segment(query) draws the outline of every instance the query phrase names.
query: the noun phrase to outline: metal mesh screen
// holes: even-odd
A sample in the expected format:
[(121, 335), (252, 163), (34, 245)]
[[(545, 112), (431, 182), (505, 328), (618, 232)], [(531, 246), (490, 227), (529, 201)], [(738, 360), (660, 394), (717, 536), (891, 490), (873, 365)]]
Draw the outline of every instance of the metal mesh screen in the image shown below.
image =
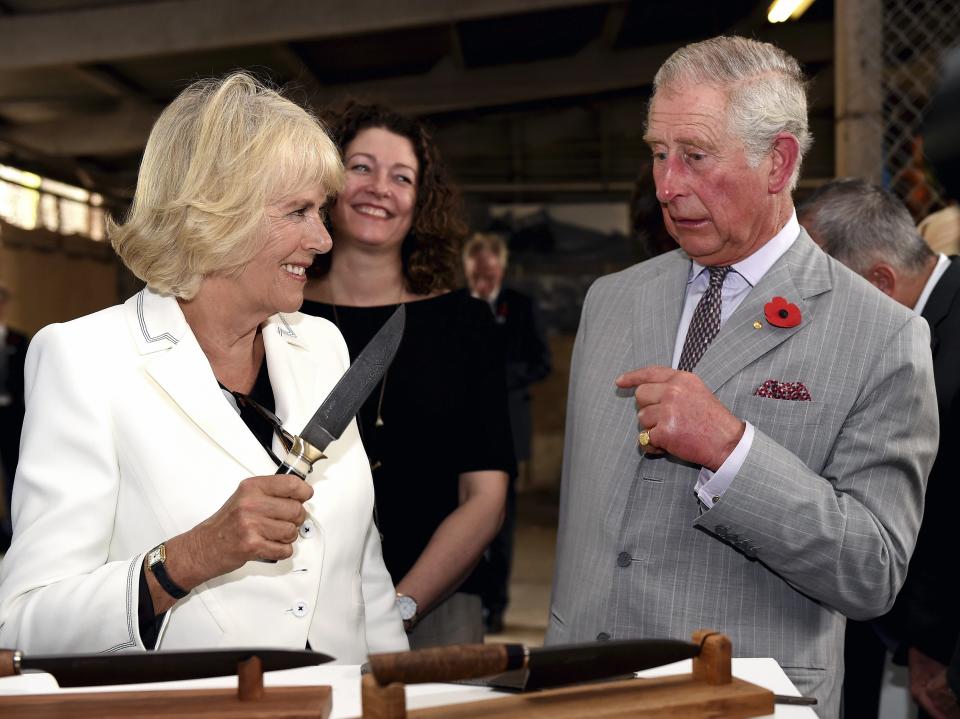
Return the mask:
[(939, 77), (943, 56), (946, 50), (960, 43), (960, 0), (883, 0), (882, 52), (883, 72), (883, 150), (885, 183), (905, 201), (917, 220), (944, 206), (939, 189), (925, 169), (919, 137), (923, 113)]

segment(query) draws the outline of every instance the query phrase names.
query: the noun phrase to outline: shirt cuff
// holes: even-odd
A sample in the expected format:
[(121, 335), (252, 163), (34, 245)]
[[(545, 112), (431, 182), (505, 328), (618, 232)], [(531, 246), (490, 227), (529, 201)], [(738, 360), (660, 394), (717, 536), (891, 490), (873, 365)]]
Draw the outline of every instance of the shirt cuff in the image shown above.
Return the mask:
[(740, 470), (752, 446), (755, 431), (751, 423), (745, 421), (745, 429), (740, 440), (734, 449), (715, 473), (706, 468), (701, 468), (694, 491), (701, 503), (708, 509), (712, 508), (721, 498)]

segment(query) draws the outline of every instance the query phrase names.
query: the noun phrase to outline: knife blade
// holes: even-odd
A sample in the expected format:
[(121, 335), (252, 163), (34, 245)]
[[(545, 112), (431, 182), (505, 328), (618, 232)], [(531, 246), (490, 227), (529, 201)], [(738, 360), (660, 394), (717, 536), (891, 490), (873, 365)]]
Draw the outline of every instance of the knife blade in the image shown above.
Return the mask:
[(74, 654), (39, 656), (24, 656), (18, 651), (0, 649), (0, 677), (21, 674), (30, 671), (42, 671), (53, 675), (61, 687), (71, 687), (172, 681), (232, 675), (237, 673), (238, 663), (255, 656), (261, 660), (263, 672), (317, 665), (333, 661), (333, 657), (314, 651), (253, 648), (238, 648), (223, 650), (172, 651), (158, 651), (111, 654)]
[(405, 306), (401, 304), (365, 347), (337, 383), (298, 436), (288, 436), (288, 452), (276, 474), (294, 474), (304, 480), (315, 462), (325, 457), (323, 452), (332, 441), (338, 439), (387, 370), (402, 339), (405, 322)]
[[(383, 687), (392, 682), (415, 683), (456, 681), (513, 672), (512, 680), (500, 684), (493, 680), (481, 682), (487, 685), (529, 691), (615, 677), (697, 656), (700, 652), (700, 644), (676, 640), (643, 639), (639, 640), (621, 640), (532, 648), (517, 644), (460, 645), (370, 656), (371, 673)], [(525, 677), (515, 670), (525, 670)]]

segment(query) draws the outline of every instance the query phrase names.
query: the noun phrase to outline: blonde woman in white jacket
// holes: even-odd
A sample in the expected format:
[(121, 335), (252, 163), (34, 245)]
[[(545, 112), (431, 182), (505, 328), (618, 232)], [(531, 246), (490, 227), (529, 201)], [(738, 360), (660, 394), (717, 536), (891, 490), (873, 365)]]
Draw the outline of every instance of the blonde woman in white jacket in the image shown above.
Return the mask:
[(241, 72), (225, 78), (192, 84), (160, 116), (147, 143), (132, 209), (123, 226), (111, 226), (111, 241), (123, 261), (148, 286), (124, 304), (38, 332), (26, 364), (27, 408), (14, 501), (14, 540), (0, 568), (0, 644), (35, 653), (91, 652), (236, 646), (312, 647), (346, 663), (361, 663), (369, 652), (406, 649), (407, 643), (372, 518), (373, 492), (368, 462), (353, 422), (307, 478), (274, 475), (281, 448), (271, 425), (271, 413), (296, 434), (350, 364), (346, 346), (333, 324), (300, 314), (306, 267), (332, 244), (322, 220), (326, 200), (341, 187), (343, 172), (336, 148), (313, 116)]

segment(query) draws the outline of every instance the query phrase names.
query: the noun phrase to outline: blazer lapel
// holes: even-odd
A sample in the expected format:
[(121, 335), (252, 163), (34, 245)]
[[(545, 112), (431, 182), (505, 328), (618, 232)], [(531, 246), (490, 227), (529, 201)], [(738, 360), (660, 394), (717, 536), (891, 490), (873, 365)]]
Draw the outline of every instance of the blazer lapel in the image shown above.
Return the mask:
[[(694, 370), (714, 394), (721, 386), (748, 365), (777, 347), (816, 319), (808, 300), (831, 289), (832, 283), (827, 257), (813, 242), (802, 229), (799, 237), (750, 292), (724, 325)], [(802, 318), (800, 324), (791, 328), (776, 327), (766, 322), (764, 307), (774, 296), (782, 296), (799, 307)], [(760, 322), (760, 329), (755, 328), (756, 322)]]
[(645, 283), (636, 291), (633, 312), (633, 344), (637, 355), (634, 363), (636, 368), (655, 364), (669, 367), (671, 365), (690, 267), (690, 259), (680, 249), (665, 256), (663, 261), (665, 265), (653, 280)]
[[(309, 399), (316, 396), (316, 386), (318, 371), (309, 354), (306, 341), (297, 333), (294, 320), (296, 316), (277, 314), (268, 319), (262, 327), (262, 331), (271, 384), (273, 388), (276, 405), (275, 413), (291, 434), (298, 435), (317, 408), (309, 405)], [(274, 451), (280, 452), (279, 442), (275, 440)]]
[(210, 364), (185, 320), (175, 298), (160, 295), (146, 289), (127, 302), (128, 312), (134, 334), (142, 353), (152, 355), (145, 362), (145, 370), (180, 408), (205, 434), (239, 462), (253, 475), (269, 474), (275, 471), (275, 465), (220, 390)]
[(938, 326), (949, 314), (953, 305), (960, 295), (960, 256), (953, 256), (949, 265), (934, 287), (922, 312), (922, 316), (928, 321), (931, 329), (931, 348), (935, 356), (939, 341)]

